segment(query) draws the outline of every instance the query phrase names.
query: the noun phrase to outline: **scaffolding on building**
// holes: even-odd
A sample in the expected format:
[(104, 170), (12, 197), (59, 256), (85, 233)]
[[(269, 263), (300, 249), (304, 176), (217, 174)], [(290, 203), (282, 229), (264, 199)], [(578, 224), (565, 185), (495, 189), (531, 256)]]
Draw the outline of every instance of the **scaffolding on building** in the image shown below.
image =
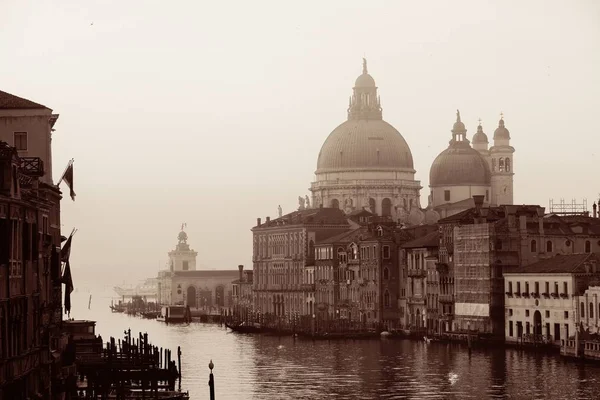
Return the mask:
[(473, 317), (489, 317), (489, 310), (491, 287), (490, 242), (492, 244), (489, 223), (460, 226), (455, 229), (454, 248), (454, 257), (456, 304), (456, 314)]
[(583, 199), (579, 204), (576, 199), (572, 199), (570, 203), (561, 198), (558, 202), (552, 199), (549, 200), (549, 213), (559, 215), (576, 215), (589, 216), (589, 212), (587, 206), (587, 199)]

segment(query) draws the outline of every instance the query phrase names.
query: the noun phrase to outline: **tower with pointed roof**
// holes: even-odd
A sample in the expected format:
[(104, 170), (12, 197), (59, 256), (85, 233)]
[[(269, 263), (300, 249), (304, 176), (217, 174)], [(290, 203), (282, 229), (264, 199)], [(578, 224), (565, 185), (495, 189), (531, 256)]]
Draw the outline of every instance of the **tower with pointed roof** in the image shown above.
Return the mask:
[(391, 217), (395, 220), (403, 222), (407, 219), (411, 211), (420, 207), (419, 195), (421, 182), (415, 180), (415, 173), (411, 150), (402, 135), (391, 125), (383, 120), (381, 104), (375, 81), (368, 71), (366, 59), (363, 59), (362, 74), (356, 79), (347, 112), (347, 120), (334, 129), (325, 141), (318, 156), (315, 181), (311, 185), (313, 207), (317, 208), (321, 206), (339, 208), (349, 213), (363, 209), (369, 209), (376, 214)]
[(513, 205), (513, 182), (514, 172), (513, 155), (515, 150), (510, 144), (510, 132), (505, 126), (505, 122), (502, 114), (498, 127), (495, 131), (493, 136), (494, 144), (489, 150), (491, 163), (491, 178), (492, 204), (499, 205)]

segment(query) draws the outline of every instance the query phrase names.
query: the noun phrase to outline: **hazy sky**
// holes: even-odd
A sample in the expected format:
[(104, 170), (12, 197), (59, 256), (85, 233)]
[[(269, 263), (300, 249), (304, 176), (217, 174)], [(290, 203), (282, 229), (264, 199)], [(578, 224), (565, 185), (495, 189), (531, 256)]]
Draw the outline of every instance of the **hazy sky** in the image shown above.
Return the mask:
[(63, 199), (63, 231), (79, 228), (72, 254), (74, 280), (102, 276), (118, 281), (154, 275), (164, 265), (182, 222), (187, 222), (190, 240), (202, 268), (234, 268), (241, 263), (251, 268), (251, 229), (257, 217), (276, 216), (279, 203), (287, 213), (297, 208), (297, 196), (308, 194), (319, 150), (327, 135), (346, 118), (347, 102), (355, 79), (361, 72), (361, 58), (365, 55), (381, 96), (384, 118), (402, 133), (412, 150), (417, 176), (423, 187), (421, 205), (426, 205), (429, 168), (436, 155), (447, 147), (457, 107), (472, 137), (480, 117), (490, 139), (503, 111), (515, 152), (515, 202), (548, 205), (548, 198), (588, 198), (589, 208), (600, 191), (598, 121), (600, 114), (600, 2), (596, 1), (296, 1), (42, 1), (0, 0), (0, 89), (49, 106), (60, 115), (53, 138), (54, 180), (58, 180), (69, 158), (75, 158), (76, 203)]

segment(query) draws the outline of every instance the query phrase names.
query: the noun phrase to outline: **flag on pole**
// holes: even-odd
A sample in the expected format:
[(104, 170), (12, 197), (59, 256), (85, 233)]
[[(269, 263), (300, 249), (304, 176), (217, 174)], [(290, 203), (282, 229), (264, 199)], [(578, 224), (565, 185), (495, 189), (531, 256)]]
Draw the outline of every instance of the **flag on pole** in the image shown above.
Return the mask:
[(70, 263), (69, 259), (71, 250), (72, 238), (76, 230), (74, 229), (60, 251), (60, 260), (65, 263), (65, 266), (62, 277), (62, 281), (65, 285), (64, 304), (65, 312), (70, 314), (71, 306), (71, 300), (70, 296), (74, 289), (70, 267)]
[(63, 175), (59, 181), (59, 184), (64, 180), (67, 184), (70, 190), (70, 196), (73, 201), (75, 201), (75, 197), (76, 195), (74, 191), (74, 168), (73, 166), (74, 160), (70, 160), (68, 165)]
[(70, 314), (71, 306), (71, 300), (70, 296), (74, 289), (72, 278), (69, 261), (67, 261), (65, 267), (63, 275), (63, 283), (65, 283), (65, 287), (64, 302), (65, 312)]

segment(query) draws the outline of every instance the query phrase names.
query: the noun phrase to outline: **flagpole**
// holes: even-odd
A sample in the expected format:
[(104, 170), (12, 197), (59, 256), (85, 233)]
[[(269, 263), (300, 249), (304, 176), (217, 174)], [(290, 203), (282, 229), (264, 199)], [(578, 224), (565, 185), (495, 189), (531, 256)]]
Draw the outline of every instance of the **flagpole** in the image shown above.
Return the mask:
[(66, 173), (70, 166), (73, 164), (74, 160), (75, 159), (71, 159), (68, 164), (63, 173), (60, 179), (56, 185), (58, 187), (63, 180)]

